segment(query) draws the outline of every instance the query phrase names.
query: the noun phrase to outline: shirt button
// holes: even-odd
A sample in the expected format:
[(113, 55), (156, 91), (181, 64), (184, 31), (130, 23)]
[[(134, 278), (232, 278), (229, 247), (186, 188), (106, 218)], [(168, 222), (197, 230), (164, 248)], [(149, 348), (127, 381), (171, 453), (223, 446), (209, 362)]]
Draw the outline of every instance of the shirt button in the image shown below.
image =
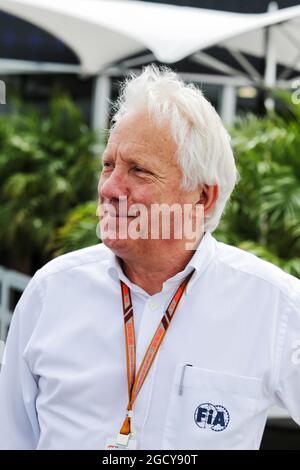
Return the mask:
[(153, 311), (157, 310), (158, 306), (155, 302), (150, 302), (149, 305), (150, 310)]

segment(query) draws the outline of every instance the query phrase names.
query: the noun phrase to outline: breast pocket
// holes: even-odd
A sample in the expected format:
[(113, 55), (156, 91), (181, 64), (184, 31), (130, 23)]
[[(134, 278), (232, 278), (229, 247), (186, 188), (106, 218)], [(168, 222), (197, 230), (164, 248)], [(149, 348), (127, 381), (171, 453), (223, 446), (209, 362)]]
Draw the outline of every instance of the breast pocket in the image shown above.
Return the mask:
[(245, 448), (247, 428), (251, 423), (255, 415), (256, 406), (262, 386), (262, 379), (234, 375), (193, 367), (181, 365), (177, 367), (173, 383), (172, 390), (167, 412), (163, 438), (163, 449), (241, 449)]

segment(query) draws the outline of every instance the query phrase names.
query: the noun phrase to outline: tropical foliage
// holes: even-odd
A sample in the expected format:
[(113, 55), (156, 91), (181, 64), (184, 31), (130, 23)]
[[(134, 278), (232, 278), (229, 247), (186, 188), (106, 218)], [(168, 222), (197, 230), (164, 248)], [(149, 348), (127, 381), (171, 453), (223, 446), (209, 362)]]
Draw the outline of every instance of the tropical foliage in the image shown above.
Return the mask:
[(65, 224), (56, 230), (51, 244), (54, 249), (54, 255), (57, 256), (78, 249), (93, 245), (99, 242), (98, 231), (98, 220), (96, 216), (97, 205), (96, 201), (90, 201), (79, 205), (70, 211), (66, 219)]
[(238, 120), (232, 132), (234, 146), (238, 169), (240, 174), (240, 180), (216, 234), (219, 239), (249, 251), (265, 259), (278, 265), (291, 274), (300, 277), (300, 111), (299, 106), (293, 105), (289, 96), (285, 100), (289, 110), (281, 115), (271, 114), (263, 118), (251, 116)]
[(95, 198), (97, 175), (99, 161), (93, 152), (96, 138), (89, 130), (76, 107), (66, 95), (52, 98), (46, 118), (42, 112), (19, 103), (12, 114), (0, 117), (0, 230), (0, 251), (9, 266), (29, 273), (32, 269), (32, 258), (36, 256), (40, 264), (51, 258), (52, 239), (56, 229), (64, 224), (70, 210), (78, 205)]

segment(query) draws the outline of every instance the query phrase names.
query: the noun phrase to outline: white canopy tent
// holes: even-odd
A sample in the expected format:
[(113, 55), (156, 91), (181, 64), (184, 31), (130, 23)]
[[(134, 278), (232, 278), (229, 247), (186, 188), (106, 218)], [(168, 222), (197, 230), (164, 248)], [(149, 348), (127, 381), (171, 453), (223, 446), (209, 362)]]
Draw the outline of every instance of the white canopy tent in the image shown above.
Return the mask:
[(230, 38), (256, 26), (256, 15), (248, 15), (206, 10), (195, 8), (183, 7), (134, 1), (110, 0), (0, 0), (0, 9), (20, 17), (37, 25), (60, 39), (72, 49), (79, 58), (83, 73), (96, 74), (106, 66), (125, 56), (148, 48), (159, 61), (169, 63), (175, 62), (199, 50), (221, 42), (225, 39)]
[[(36, 25), (60, 39), (75, 52), (79, 59), (80, 65), (78, 69), (82, 74), (96, 75), (94, 123), (96, 127), (105, 126), (107, 117), (106, 98), (109, 91), (109, 82), (108, 77), (112, 70), (111, 66), (117, 61), (146, 49), (151, 52), (146, 56), (123, 63), (123, 71), (141, 63), (156, 60), (166, 63), (173, 63), (189, 56), (195, 61), (222, 72), (228, 77), (244, 79), (245, 83), (253, 83), (263, 86), (272, 86), (279, 82), (276, 73), (276, 62), (286, 66), (284, 76), (280, 78), (285, 79), (290, 68), (300, 71), (300, 44), (298, 40), (300, 21), (300, 6), (261, 14), (241, 14), (127, 0), (0, 0), (0, 10), (15, 15)], [(242, 68), (238, 70), (231, 66), (204, 53), (203, 49), (218, 45), (227, 49)], [(246, 57), (245, 53), (260, 57), (267, 55), (265, 75), (261, 76)], [(226, 104), (232, 99), (232, 85), (228, 84), (224, 94), (224, 108), (228, 115), (232, 114)]]

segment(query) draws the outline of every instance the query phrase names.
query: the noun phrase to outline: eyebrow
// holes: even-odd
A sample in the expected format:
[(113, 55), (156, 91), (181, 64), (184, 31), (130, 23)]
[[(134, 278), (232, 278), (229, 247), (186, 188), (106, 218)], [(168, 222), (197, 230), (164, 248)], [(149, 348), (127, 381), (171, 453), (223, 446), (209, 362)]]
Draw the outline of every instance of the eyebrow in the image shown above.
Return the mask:
[[(124, 158), (127, 164), (134, 165), (148, 166), (146, 161), (142, 161), (138, 158), (127, 158), (121, 155), (121, 158), (124, 162)], [(106, 159), (110, 160), (114, 160), (109, 152), (105, 153), (105, 151), (102, 155), (101, 160), (103, 161)], [(150, 156), (149, 157), (150, 159)]]

